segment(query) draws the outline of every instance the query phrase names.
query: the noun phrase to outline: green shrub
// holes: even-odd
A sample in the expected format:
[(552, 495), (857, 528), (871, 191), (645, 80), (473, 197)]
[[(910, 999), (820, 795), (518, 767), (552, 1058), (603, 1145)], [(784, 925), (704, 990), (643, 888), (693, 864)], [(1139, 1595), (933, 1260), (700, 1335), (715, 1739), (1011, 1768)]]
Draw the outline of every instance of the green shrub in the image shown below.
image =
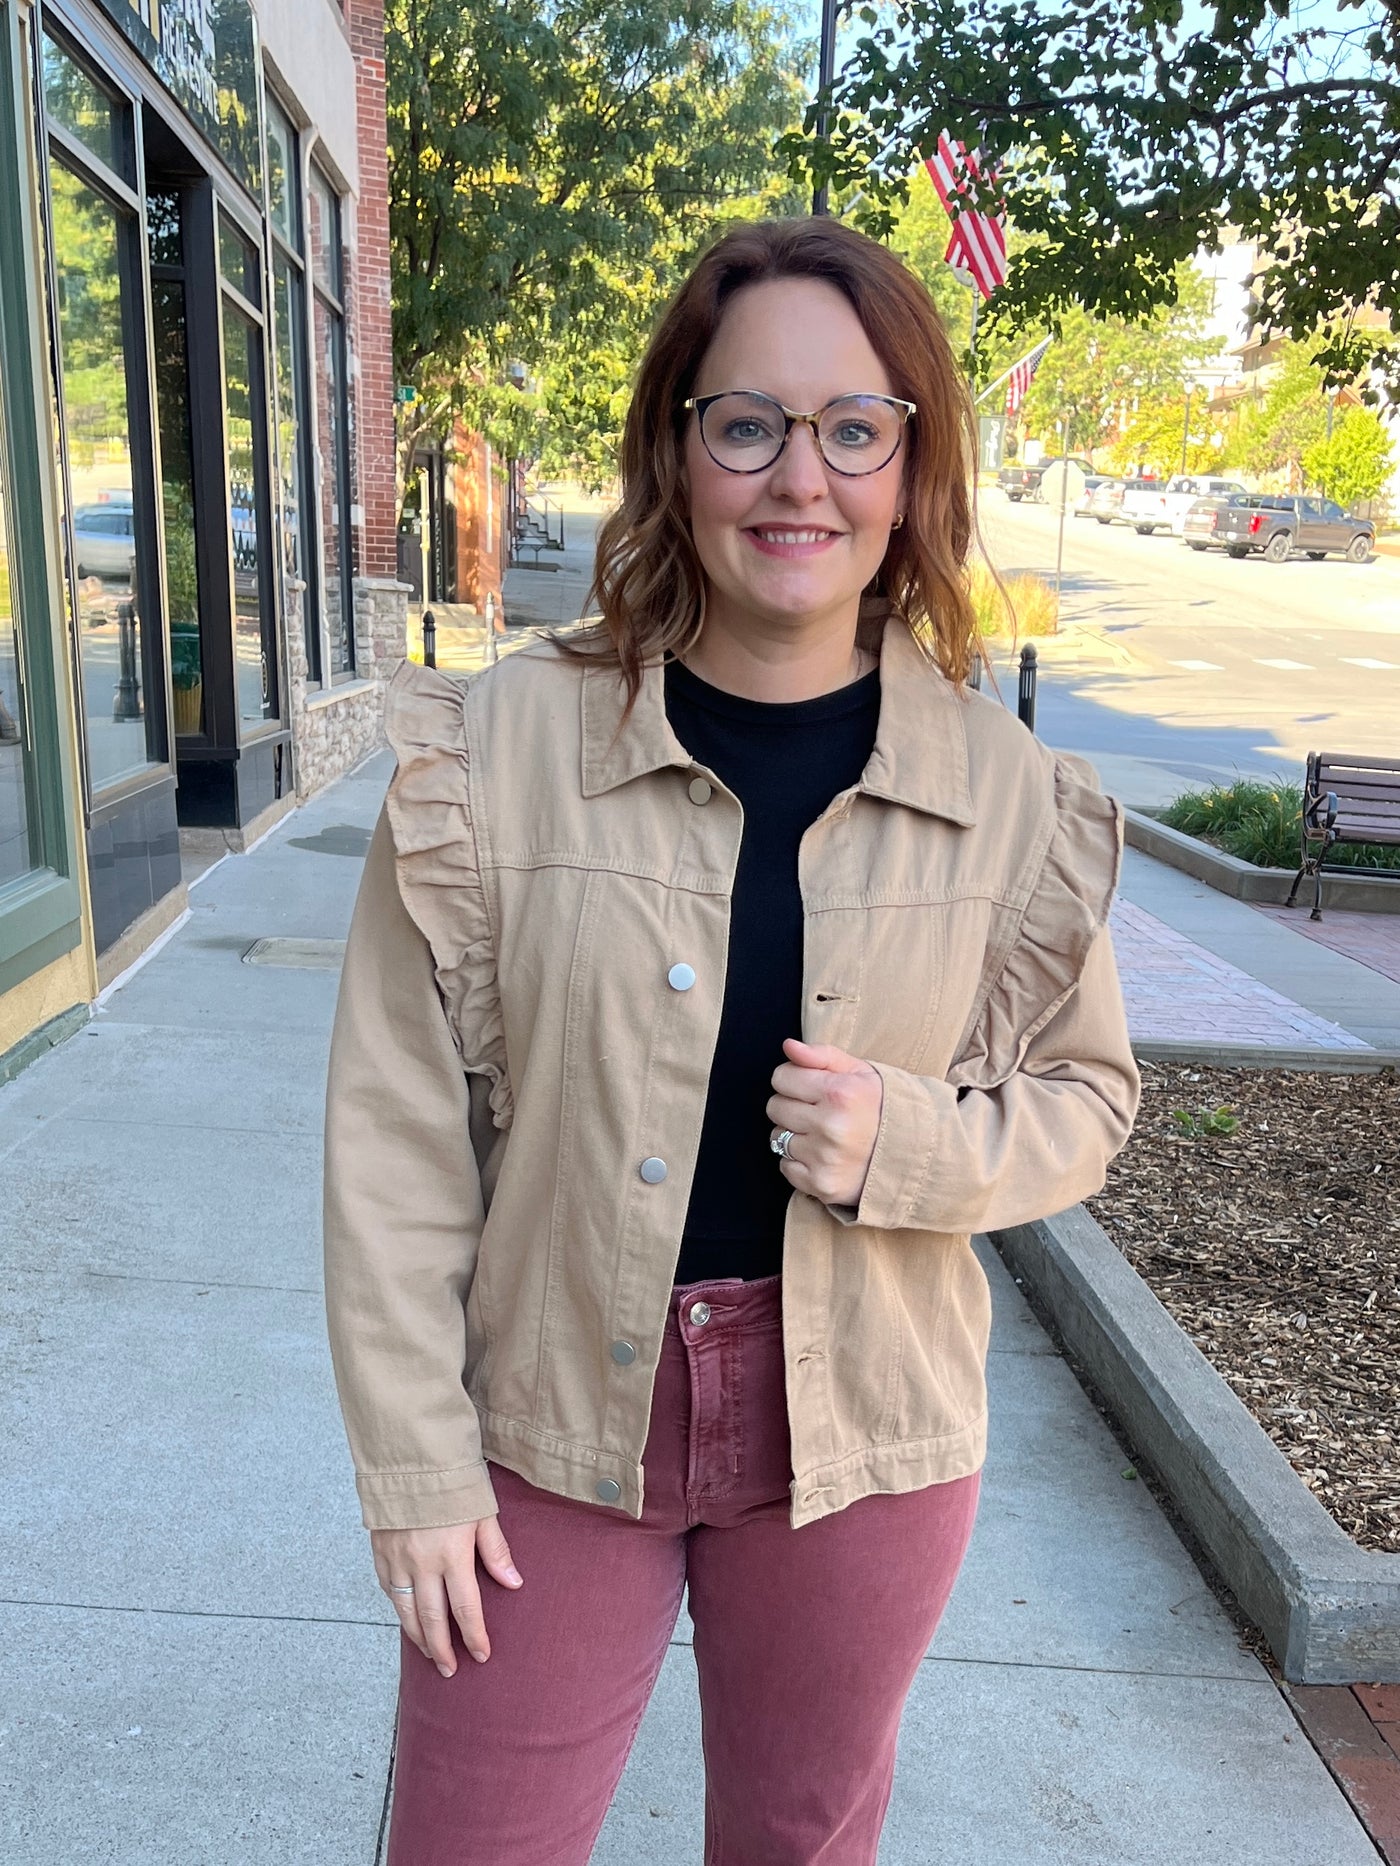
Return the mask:
[[(1230, 785), (1183, 792), (1159, 814), (1162, 822), (1256, 866), (1295, 869), (1299, 865), (1302, 800), (1302, 785), (1241, 779)], [(1327, 851), (1327, 863), (1364, 869), (1400, 868), (1400, 849), (1372, 844), (1335, 844)]]

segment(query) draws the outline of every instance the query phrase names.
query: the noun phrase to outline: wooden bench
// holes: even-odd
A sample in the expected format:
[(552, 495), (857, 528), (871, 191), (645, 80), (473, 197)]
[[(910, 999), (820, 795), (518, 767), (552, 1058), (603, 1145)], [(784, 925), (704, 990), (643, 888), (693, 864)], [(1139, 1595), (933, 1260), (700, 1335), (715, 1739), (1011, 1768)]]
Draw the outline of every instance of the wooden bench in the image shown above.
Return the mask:
[(1314, 901), (1310, 919), (1322, 920), (1322, 874), (1326, 872), (1364, 875), (1367, 880), (1400, 880), (1400, 869), (1363, 869), (1351, 864), (1326, 863), (1327, 850), (1340, 843), (1360, 843), (1400, 847), (1400, 759), (1324, 754), (1308, 753), (1303, 799), (1301, 838), (1301, 864), (1285, 904), (1291, 908), (1304, 876), (1313, 877)]

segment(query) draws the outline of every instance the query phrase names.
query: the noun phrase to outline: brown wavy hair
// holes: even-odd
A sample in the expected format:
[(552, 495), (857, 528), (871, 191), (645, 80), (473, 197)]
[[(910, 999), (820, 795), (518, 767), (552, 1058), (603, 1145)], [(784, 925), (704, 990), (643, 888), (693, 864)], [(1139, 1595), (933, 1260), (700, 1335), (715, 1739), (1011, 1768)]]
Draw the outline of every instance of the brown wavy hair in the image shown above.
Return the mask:
[(813, 278), (832, 284), (845, 295), (889, 374), (895, 394), (917, 404), (905, 431), (905, 524), (892, 532), (880, 569), (862, 596), (859, 633), (864, 645), (877, 644), (881, 622), (891, 608), (953, 684), (961, 687), (982, 650), (967, 584), (967, 563), (975, 532), (976, 419), (967, 387), (930, 294), (897, 256), (873, 240), (828, 217), (798, 217), (736, 224), (704, 253), (666, 310), (642, 359), (623, 433), (620, 457), (620, 503), (599, 528), (590, 601), (601, 619), (577, 645), (615, 657), (626, 683), (629, 711), (647, 662), (692, 646), (704, 621), (704, 578), (687, 519), (681, 475), (686, 400), (730, 298), (744, 285), (781, 278)]

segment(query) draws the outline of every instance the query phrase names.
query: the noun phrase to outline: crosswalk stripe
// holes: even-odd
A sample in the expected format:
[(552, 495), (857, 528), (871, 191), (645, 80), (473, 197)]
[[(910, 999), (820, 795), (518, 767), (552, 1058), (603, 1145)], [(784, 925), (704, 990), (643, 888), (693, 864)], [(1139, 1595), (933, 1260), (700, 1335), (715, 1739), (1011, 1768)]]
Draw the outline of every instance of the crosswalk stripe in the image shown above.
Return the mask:
[(1224, 671), (1221, 665), (1202, 660), (1188, 659), (1186, 660), (1174, 660), (1170, 664), (1188, 671)]
[(1255, 657), (1257, 664), (1285, 671), (1313, 671), (1312, 664), (1307, 664), (1284, 658), (1265, 658)]
[(1371, 670), (1385, 670), (1396, 671), (1397, 664), (1383, 660), (1367, 657), (1340, 657), (1348, 664)]

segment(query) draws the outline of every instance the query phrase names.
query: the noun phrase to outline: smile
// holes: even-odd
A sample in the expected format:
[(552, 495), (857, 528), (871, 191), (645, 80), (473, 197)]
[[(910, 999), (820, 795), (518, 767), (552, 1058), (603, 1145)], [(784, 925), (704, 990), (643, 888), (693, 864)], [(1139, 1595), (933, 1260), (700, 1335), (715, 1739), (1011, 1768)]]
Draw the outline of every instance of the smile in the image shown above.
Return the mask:
[(827, 547), (843, 534), (822, 528), (753, 527), (747, 529), (745, 533), (761, 551), (774, 555), (805, 555)]

